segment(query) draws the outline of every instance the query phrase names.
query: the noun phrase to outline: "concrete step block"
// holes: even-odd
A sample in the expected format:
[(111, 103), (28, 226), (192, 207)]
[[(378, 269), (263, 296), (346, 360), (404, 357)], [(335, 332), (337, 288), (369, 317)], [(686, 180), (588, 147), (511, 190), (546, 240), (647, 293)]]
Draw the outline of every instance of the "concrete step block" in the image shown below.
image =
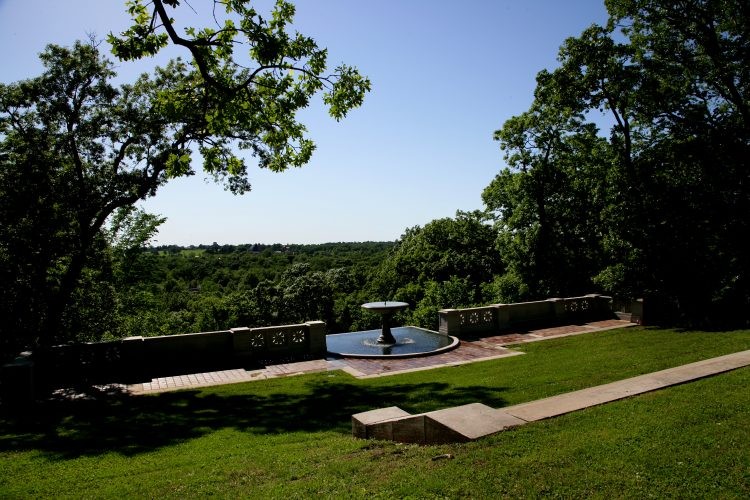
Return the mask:
[[(427, 413), (425, 417), (429, 423), (426, 428), (430, 429), (428, 442), (449, 442), (442, 439), (452, 438), (455, 434), (461, 436), (463, 441), (468, 441), (499, 432), (510, 427), (525, 424), (525, 421), (514, 416), (480, 403), (474, 403)], [(444, 437), (438, 434), (444, 432)]]
[[(376, 430), (376, 427), (379, 433), (391, 434), (383, 426), (375, 426), (384, 422), (403, 417), (411, 416), (409, 413), (395, 406), (367, 411), (352, 415), (352, 432), (354, 437), (365, 438), (375, 438), (368, 430), (368, 426)], [(388, 437), (378, 437), (378, 439), (391, 439)]]

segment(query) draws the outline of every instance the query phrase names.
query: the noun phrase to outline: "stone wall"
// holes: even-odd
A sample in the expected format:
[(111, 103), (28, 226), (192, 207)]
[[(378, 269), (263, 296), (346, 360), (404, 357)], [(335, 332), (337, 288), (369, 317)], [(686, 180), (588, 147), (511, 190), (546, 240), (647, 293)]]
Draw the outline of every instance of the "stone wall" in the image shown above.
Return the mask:
[(586, 296), (565, 298), (552, 298), (540, 301), (506, 304), (495, 304), (483, 307), (460, 309), (446, 309), (439, 311), (439, 325), (440, 333), (460, 338), (475, 335), (502, 331), (507, 329), (559, 324), (575, 321), (610, 318), (614, 317), (611, 298), (603, 295), (591, 294)]
[(14, 362), (3, 366), (0, 380), (5, 398), (17, 399), (21, 396), (15, 394), (20, 387), (26, 388), (21, 392), (27, 396), (35, 390), (84, 384), (131, 383), (146, 381), (156, 377), (253, 366), (269, 361), (324, 358), (326, 354), (325, 323), (315, 321), (302, 324), (257, 328), (237, 328), (221, 331), (150, 337), (133, 337), (106, 342), (61, 345), (25, 354)]

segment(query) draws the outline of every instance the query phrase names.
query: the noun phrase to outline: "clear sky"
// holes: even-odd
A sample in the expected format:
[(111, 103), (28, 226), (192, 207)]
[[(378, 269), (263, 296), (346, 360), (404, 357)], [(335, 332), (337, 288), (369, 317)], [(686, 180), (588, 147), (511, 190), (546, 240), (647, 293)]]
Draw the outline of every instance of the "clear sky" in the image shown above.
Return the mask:
[[(528, 109), (532, 99), (537, 71), (556, 67), (557, 50), (566, 37), (575, 36), (591, 24), (607, 21), (603, 0), (368, 0), (296, 0), (295, 28), (329, 49), (329, 67), (343, 62), (355, 66), (372, 80), (373, 88), (362, 106), (339, 123), (329, 118), (318, 102), (300, 115), (317, 147), (311, 163), (302, 168), (279, 173), (250, 169), (253, 191), (238, 198), (199, 175), (170, 182), (142, 207), (167, 218), (154, 244), (313, 243), (345, 241), (385, 241), (398, 239), (406, 228), (482, 207), (481, 192), (504, 166), (502, 154), (492, 136), (505, 120)], [(42, 68), (37, 57), (47, 43), (70, 44), (92, 32), (103, 39), (109, 31), (119, 32), (129, 24), (123, 0), (0, 0), (0, 81), (6, 83), (38, 75)], [(150, 63), (118, 63), (120, 78), (130, 80)], [(190, 0), (190, 4), (200, 14), (210, 15), (211, 0)]]

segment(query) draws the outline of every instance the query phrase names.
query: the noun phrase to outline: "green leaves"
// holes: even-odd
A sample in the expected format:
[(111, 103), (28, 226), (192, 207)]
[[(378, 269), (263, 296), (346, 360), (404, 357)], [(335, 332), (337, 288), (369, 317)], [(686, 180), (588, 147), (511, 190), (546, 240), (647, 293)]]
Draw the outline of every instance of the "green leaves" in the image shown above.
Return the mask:
[[(48, 46), (41, 56), (46, 69), (40, 77), (0, 87), (0, 121), (4, 130), (0, 138), (0, 168), (2, 199), (13, 203), (13, 210), (0, 209), (0, 248), (5, 248), (8, 260), (0, 263), (0, 272), (11, 284), (0, 300), (5, 305), (1, 315), (19, 318), (21, 325), (0, 324), (0, 333), (25, 347), (105, 334), (94, 321), (86, 326), (81, 318), (96, 318), (96, 307), (85, 304), (108, 304), (112, 269), (106, 228), (112, 215), (132, 209), (135, 203), (153, 195), (167, 179), (191, 174), (189, 145), (206, 132), (204, 123), (184, 111), (189, 108), (179, 90), (189, 88), (191, 81), (185, 77), (185, 66), (175, 62), (169, 72), (157, 72), (155, 81), (143, 76), (133, 84), (117, 88), (109, 82), (114, 75), (111, 62), (101, 58), (95, 45), (78, 43), (71, 48)], [(146, 224), (132, 222), (132, 229), (145, 236)], [(125, 224), (126, 216), (112, 218), (115, 226)], [(14, 295), (24, 300), (5, 300)], [(183, 99), (169, 99), (180, 94)]]
[(156, 34), (153, 27), (152, 18), (142, 0), (127, 0), (126, 5), (127, 11), (135, 23), (119, 37), (115, 37), (112, 33), (108, 34), (107, 41), (112, 45), (114, 55), (123, 60), (132, 60), (153, 55), (168, 44), (168, 36), (164, 34)]
[(33, 344), (41, 331), (43, 344), (75, 337), (68, 327), (84, 330), (81, 318), (96, 318), (95, 308), (79, 308), (81, 302), (106, 303), (107, 279), (113, 272), (108, 259), (113, 254), (121, 265), (113, 270), (123, 275), (131, 249), (151, 237), (161, 219), (132, 213), (134, 203), (156, 194), (165, 181), (194, 174), (191, 152), (195, 147), (202, 158), (204, 171), (237, 195), (251, 190), (244, 151), (248, 151), (262, 168), (280, 171), (308, 163), (315, 147), (296, 115), (321, 89), (335, 119), (340, 119), (352, 108), (360, 105), (371, 84), (352, 67), (342, 65), (333, 75), (326, 75), (327, 51), (319, 48), (313, 39), (285, 32), (295, 14), (293, 5), (279, 1), (267, 21), (244, 1), (232, 0), (225, 3), (228, 16), (215, 26), (183, 29), (184, 37), (177, 33), (171, 11), (179, 14), (180, 3), (174, 0), (133, 0), (126, 3), (133, 23), (124, 33), (108, 35), (114, 54), (125, 61), (155, 54), (170, 42), (189, 50), (191, 64), (175, 60), (128, 85), (117, 88), (108, 81), (115, 76), (110, 62), (102, 59), (94, 45), (77, 44), (71, 49), (50, 45), (41, 57), (47, 71), (39, 78), (0, 87), (0, 131), (3, 193), (10, 204), (0, 206), (0, 271), (4, 282), (17, 284), (2, 293), (3, 316), (23, 324), (0, 324), (3, 337), (14, 346)]
[(358, 107), (362, 104), (365, 94), (371, 90), (371, 82), (366, 78), (360, 75), (356, 69), (345, 65), (342, 65), (336, 68), (339, 79), (334, 85), (331, 91), (324, 94), (324, 101), (329, 107), (329, 114), (338, 121), (347, 115), (349, 110)]
[[(482, 213), (458, 211), (455, 218), (437, 219), (424, 226), (407, 229), (389, 258), (384, 261), (379, 270), (380, 276), (375, 282), (381, 296), (407, 301), (413, 304), (420, 302), (431, 285), (451, 289), (469, 290), (459, 303), (453, 303), (451, 307), (481, 303), (480, 284), (492, 280), (492, 276), (501, 270), (500, 257), (495, 246), (496, 233), (492, 227), (486, 223)], [(455, 277), (461, 277), (461, 286), (452, 288), (445, 284)], [(433, 307), (435, 301), (427, 300)]]
[[(747, 159), (750, 155), (748, 92), (750, 84), (747, 56), (750, 45), (750, 12), (746, 1), (694, 0), (682, 3), (657, 0), (607, 0), (610, 18), (606, 26), (590, 26), (580, 36), (566, 39), (559, 51), (560, 67), (538, 73), (534, 101), (527, 112), (510, 119), (495, 133), (510, 169), (500, 173), (482, 195), (488, 210), (496, 219), (505, 262), (514, 277), (521, 278), (534, 297), (577, 294), (576, 286), (599, 286), (609, 293), (637, 296), (645, 294), (670, 309), (670, 320), (689, 322), (724, 317), (747, 319), (746, 313), (735, 313), (750, 304), (750, 258), (734, 234), (750, 232), (750, 197)], [(602, 113), (612, 121), (608, 141), (599, 135), (596, 126), (585, 119)]]
[(174, 178), (186, 176), (192, 173), (190, 166), (191, 164), (191, 159), (189, 153), (170, 153), (166, 162), (166, 175), (170, 178)]
[[(261, 17), (246, 1), (235, 0), (223, 2), (227, 16), (223, 19), (214, 18), (220, 27), (184, 28), (185, 37), (177, 33), (171, 10), (179, 14), (178, 3), (154, 0), (149, 8), (140, 0), (127, 3), (133, 25), (119, 36), (109, 35), (115, 55), (126, 60), (155, 54), (169, 42), (187, 49), (192, 57), (192, 70), (171, 68), (170, 84), (160, 89), (159, 108), (179, 122), (185, 138), (198, 142), (200, 151), (217, 151), (232, 147), (248, 151), (257, 159), (259, 167), (279, 171), (306, 164), (310, 159), (315, 146), (305, 135), (305, 127), (296, 120), (296, 113), (307, 106), (314, 95), (324, 89), (323, 100), (333, 118), (340, 120), (352, 109), (361, 105), (370, 87), (370, 81), (351, 66), (341, 65), (330, 75), (326, 74), (327, 50), (319, 48), (314, 40), (297, 33), (291, 34), (286, 31), (293, 20), (295, 9), (293, 4), (279, 0), (268, 18)], [(204, 157), (204, 169), (236, 192), (240, 186), (249, 186), (244, 165), (236, 162), (233, 155), (219, 153)], [(189, 172), (180, 161), (169, 160), (171, 176)], [(247, 54), (238, 54), (239, 48), (246, 48)]]

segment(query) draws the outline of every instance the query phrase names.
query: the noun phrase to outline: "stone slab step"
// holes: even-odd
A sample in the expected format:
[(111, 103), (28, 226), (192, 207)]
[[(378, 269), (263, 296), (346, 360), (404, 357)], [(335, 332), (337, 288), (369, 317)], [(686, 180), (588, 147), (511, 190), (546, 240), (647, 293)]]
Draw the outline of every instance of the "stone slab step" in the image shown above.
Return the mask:
[(632, 313), (621, 312), (617, 311), (619, 312), (615, 312), (615, 315), (619, 318), (617, 319), (628, 321), (632, 321)]
[(496, 410), (479, 402), (461, 406), (453, 407), (416, 415), (412, 415), (397, 407), (388, 407), (352, 415), (352, 432), (355, 437), (390, 440), (406, 443), (433, 444), (471, 441), (526, 422), (501, 410)]
[(367, 411), (352, 415), (352, 432), (354, 437), (364, 438), (375, 437), (367, 434), (372, 434), (372, 432), (368, 432), (368, 426), (373, 428), (376, 424), (404, 417), (410, 416), (409, 413), (395, 406)]
[(472, 440), (502, 431), (510, 427), (523, 424), (524, 421), (501, 410), (497, 410), (480, 403), (473, 403), (466, 405), (444, 409), (426, 413), (425, 417), (453, 432), (459, 434), (468, 440)]

